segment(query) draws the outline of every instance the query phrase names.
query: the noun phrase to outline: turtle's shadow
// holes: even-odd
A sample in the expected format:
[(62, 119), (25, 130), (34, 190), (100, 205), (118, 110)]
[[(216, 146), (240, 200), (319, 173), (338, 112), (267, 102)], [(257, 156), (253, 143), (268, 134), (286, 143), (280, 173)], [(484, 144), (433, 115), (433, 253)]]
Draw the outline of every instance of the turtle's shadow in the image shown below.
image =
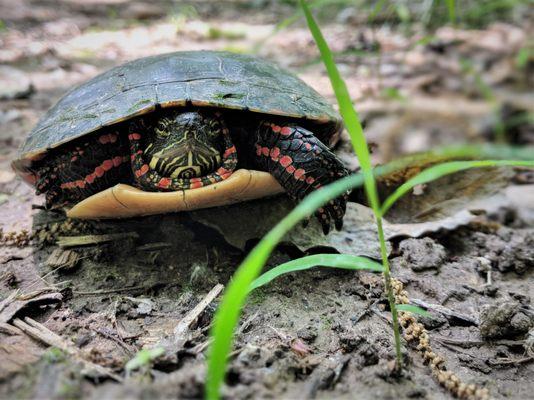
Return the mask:
[[(62, 214), (41, 210), (34, 217), (32, 229), (38, 243), (33, 254), (35, 266), (40, 276), (45, 278), (49, 285), (68, 292), (87, 296), (92, 294), (114, 293), (157, 295), (167, 291), (169, 296), (174, 296), (186, 289), (195, 291), (209, 289), (216, 283), (227, 281), (243, 257), (243, 252), (228, 244), (216, 230), (192, 219), (190, 213), (167, 214), (118, 220), (94, 221), (69, 220)], [(54, 257), (64, 251), (76, 252), (77, 264), (72, 267), (59, 267), (53, 263)], [(65, 246), (60, 245), (65, 237), (76, 240), (89, 240), (87, 245)], [(204, 214), (218, 212), (214, 210), (203, 210)], [(97, 242), (105, 237), (113, 239)]]

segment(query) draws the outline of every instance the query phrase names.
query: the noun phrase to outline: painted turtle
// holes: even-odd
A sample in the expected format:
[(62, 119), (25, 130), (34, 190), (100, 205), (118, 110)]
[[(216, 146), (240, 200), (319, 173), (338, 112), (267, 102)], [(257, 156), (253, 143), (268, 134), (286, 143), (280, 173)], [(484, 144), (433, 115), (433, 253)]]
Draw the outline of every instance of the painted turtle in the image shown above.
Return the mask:
[[(38, 194), (45, 193), (47, 208), (78, 204), (70, 211), (73, 217), (117, 217), (226, 204), (285, 190), (292, 199), (299, 200), (310, 192), (348, 174), (346, 168), (327, 146), (336, 143), (342, 128), (340, 117), (320, 95), (297, 77), (275, 65), (253, 57), (225, 52), (191, 51), (166, 54), (139, 59), (114, 68), (73, 89), (45, 114), (23, 144), (13, 167), (24, 179), (34, 185)], [(332, 222), (341, 229), (347, 198), (345, 194), (319, 210), (317, 214), (326, 234)]]

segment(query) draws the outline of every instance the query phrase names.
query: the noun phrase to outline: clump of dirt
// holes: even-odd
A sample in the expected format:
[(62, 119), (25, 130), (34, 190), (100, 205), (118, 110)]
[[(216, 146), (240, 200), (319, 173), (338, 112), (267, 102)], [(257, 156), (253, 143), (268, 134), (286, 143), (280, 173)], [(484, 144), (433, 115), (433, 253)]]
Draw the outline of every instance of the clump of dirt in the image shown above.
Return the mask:
[(509, 301), (502, 301), (494, 304), (489, 304), (482, 307), (480, 314), (480, 332), (483, 337), (487, 339), (501, 339), (512, 338), (526, 334), (534, 324), (534, 316), (529, 314), (528, 308), (523, 307), (520, 303)]
[(427, 237), (420, 239), (408, 239), (401, 242), (399, 249), (402, 255), (403, 265), (408, 267), (417, 272), (432, 269), (438, 269), (445, 261), (447, 257), (446, 249), (440, 244), (435, 242), (433, 239)]

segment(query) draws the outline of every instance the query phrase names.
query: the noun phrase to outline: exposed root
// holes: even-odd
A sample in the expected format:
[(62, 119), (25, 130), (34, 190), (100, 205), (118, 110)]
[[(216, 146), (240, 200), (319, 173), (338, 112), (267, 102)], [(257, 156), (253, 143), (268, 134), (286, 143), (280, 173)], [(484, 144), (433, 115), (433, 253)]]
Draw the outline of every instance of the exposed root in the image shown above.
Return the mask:
[[(405, 312), (399, 311), (399, 321), (403, 329), (403, 336), (409, 342), (415, 343), (426, 364), (428, 364), (439, 383), (455, 396), (461, 399), (474, 400), (490, 400), (489, 389), (479, 387), (474, 384), (467, 384), (461, 381), (455, 373), (446, 370), (445, 359), (434, 352), (431, 347), (428, 333), (421, 323), (417, 322), (416, 318), (409, 312)], [(408, 304), (409, 300), (407, 291), (403, 289), (403, 284), (395, 278), (391, 278), (392, 286), (397, 304)]]

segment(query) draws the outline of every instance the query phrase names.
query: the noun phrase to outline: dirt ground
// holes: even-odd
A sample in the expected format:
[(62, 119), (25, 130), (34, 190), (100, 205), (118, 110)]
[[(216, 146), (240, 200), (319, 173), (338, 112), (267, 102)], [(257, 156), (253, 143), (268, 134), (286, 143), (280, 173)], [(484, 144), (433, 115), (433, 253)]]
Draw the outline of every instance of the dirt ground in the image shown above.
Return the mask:
[[(6, 237), (0, 249), (0, 398), (202, 398), (208, 333), (217, 300), (208, 305), (178, 341), (173, 329), (218, 283), (226, 284), (246, 253), (292, 206), (283, 196), (216, 209), (107, 222), (66, 221), (62, 214), (42, 211), (42, 199), (16, 177), (9, 166), (21, 142), (44, 112), (72, 87), (126, 60), (177, 50), (217, 49), (256, 54), (290, 69), (334, 103), (331, 87), (312, 39), (302, 22), (277, 29), (275, 25), (297, 12), (290, 2), (262, 1), (129, 2), (122, 0), (0, 1), (0, 228), (5, 232), (35, 232), (34, 241)], [(493, 399), (530, 399), (534, 390), (534, 309), (532, 305), (534, 274), (534, 180), (531, 172), (523, 170), (483, 171), (446, 178), (410, 193), (386, 217), (393, 275), (403, 282), (413, 303), (428, 308), (432, 316), (419, 318), (429, 332), (433, 348), (462, 380), (488, 388)], [(478, 30), (442, 27), (426, 35), (418, 25), (364, 24), (355, 7), (329, 11), (323, 29), (364, 123), (375, 163), (382, 163), (401, 155), (453, 143), (487, 143), (503, 137), (514, 145), (533, 145), (532, 52), (525, 62), (520, 59), (532, 35), (532, 15), (525, 13), (514, 21), (495, 21)], [(390, 319), (379, 274), (319, 269), (283, 277), (251, 294), (238, 328), (224, 392), (226, 398), (406, 398), (435, 399), (451, 397), (436, 381), (416, 349), (404, 342), (405, 372), (400, 378), (390, 374), (394, 352)], [(324, 237), (316, 223), (295, 229), (269, 259), (269, 268), (304, 254), (335, 251), (378, 258), (378, 246), (368, 207), (359, 204), (362, 193), (354, 192), (343, 231)], [(133, 370), (127, 364), (141, 349), (163, 345), (166, 354)], [(86, 235), (111, 235), (105, 243), (66, 247), (58, 237)], [(19, 325), (26, 316), (48, 328), (45, 335), (52, 347), (30, 337), (28, 325)], [(335, 151), (352, 170), (358, 167), (346, 136)]]

